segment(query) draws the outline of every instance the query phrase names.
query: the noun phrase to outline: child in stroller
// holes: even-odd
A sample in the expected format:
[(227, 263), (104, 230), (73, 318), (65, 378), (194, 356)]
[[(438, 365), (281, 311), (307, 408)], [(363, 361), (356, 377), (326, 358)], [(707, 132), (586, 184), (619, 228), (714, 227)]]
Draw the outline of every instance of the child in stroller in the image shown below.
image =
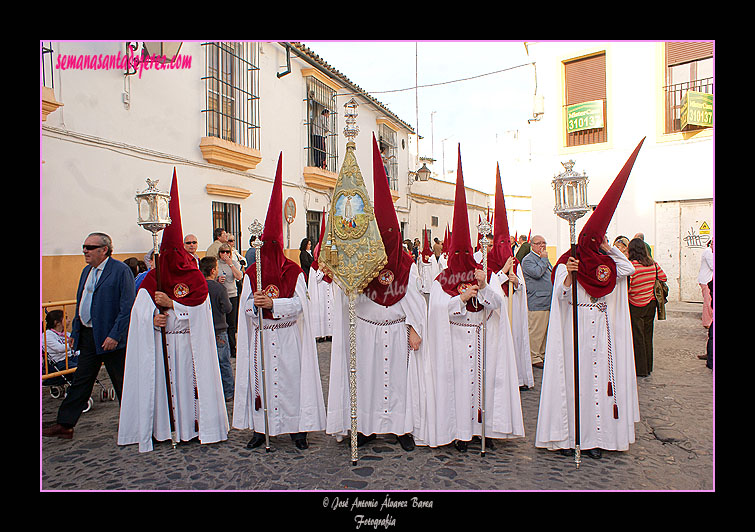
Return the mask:
[[(42, 380), (43, 386), (49, 387), (51, 396), (56, 399), (65, 394), (71, 383), (70, 375), (74, 372), (77, 365), (79, 352), (72, 349), (73, 342), (70, 336), (66, 331), (71, 319), (66, 320), (63, 311), (58, 309), (47, 312), (45, 320), (45, 330), (42, 340)], [(114, 389), (107, 390), (97, 379), (97, 383), (102, 389), (101, 400), (114, 399)], [(91, 397), (84, 412), (88, 411), (94, 405)]]

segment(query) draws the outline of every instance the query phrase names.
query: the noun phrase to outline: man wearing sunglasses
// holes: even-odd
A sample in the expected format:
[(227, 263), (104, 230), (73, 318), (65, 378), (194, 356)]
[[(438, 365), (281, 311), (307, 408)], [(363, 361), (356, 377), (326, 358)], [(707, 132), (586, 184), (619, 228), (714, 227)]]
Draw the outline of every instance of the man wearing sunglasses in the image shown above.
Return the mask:
[(196, 253), (198, 246), (198, 240), (195, 234), (187, 234), (184, 238), (184, 247), (187, 252), (196, 260), (198, 268), (200, 259)]
[(83, 243), (83, 254), (87, 265), (82, 272), (77, 291), (75, 314), (72, 325), (72, 336), (74, 340), (74, 350), (80, 350), (79, 362), (67, 395), (59, 408), (56, 424), (42, 430), (43, 436), (52, 436), (68, 439), (73, 438), (73, 430), (91, 395), (100, 367), (104, 363), (117, 397), (121, 400), (125, 362), (125, 347), (131, 310), (135, 296), (134, 276), (127, 265), (111, 257), (113, 249), (111, 238), (103, 233), (91, 233)]

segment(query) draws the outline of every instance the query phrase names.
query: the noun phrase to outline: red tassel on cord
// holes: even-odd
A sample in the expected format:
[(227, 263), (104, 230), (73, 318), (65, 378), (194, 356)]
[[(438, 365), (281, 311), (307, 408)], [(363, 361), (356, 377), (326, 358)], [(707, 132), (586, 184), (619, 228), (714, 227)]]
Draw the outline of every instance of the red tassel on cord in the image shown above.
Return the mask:
[(613, 408), (614, 412), (614, 419), (619, 419), (619, 416), (618, 407), (615, 403)]
[(261, 402), (261, 397), (258, 395), (256, 395), (255, 400), (255, 411), (261, 410), (260, 409), (262, 405)]
[(198, 420), (195, 420), (195, 431), (197, 431), (198, 433), (199, 429)]
[(478, 414), (477, 419), (478, 417), (478, 423), (482, 423), (482, 413), (481, 409), (478, 408)]
[(608, 385), (607, 392), (608, 396), (613, 396), (613, 393), (612, 384), (609, 380)]

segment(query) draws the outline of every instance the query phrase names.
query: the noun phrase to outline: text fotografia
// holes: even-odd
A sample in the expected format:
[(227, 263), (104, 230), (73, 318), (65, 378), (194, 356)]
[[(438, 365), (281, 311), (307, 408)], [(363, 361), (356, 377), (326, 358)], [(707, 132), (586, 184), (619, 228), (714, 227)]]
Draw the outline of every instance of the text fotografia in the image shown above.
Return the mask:
[(132, 50), (129, 54), (122, 54), (119, 50), (118, 54), (100, 54), (96, 55), (84, 54), (74, 55), (58, 54), (55, 68), (62, 70), (70, 69), (81, 70), (102, 70), (117, 69), (126, 71), (133, 68), (135, 74), (137, 71), (140, 79), (144, 70), (165, 70), (190, 69), (192, 56), (178, 54), (170, 59), (163, 55), (159, 56), (155, 54), (149, 55), (135, 56)]
[(382, 500), (375, 498), (344, 498), (336, 497), (332, 498), (324, 497), (322, 503), (324, 508), (337, 511), (343, 510), (355, 513), (354, 520), (356, 530), (362, 527), (375, 529), (392, 527), (396, 525), (396, 518), (389, 513), (382, 517), (375, 517), (367, 516), (360, 512), (371, 510), (378, 512), (388, 512), (392, 510), (417, 509), (433, 509), (433, 501), (420, 499), (416, 497), (404, 499), (393, 499), (387, 493)]

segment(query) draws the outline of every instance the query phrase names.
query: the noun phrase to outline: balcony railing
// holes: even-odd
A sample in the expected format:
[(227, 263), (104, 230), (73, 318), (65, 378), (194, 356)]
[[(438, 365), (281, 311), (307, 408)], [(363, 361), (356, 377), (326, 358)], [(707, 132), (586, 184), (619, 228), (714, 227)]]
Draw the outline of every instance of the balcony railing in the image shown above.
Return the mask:
[(714, 77), (693, 81), (680, 83), (664, 87), (666, 103), (665, 116), (665, 132), (670, 133), (681, 132), (681, 109), (683, 100), (688, 91), (692, 91), (713, 94), (714, 84)]

